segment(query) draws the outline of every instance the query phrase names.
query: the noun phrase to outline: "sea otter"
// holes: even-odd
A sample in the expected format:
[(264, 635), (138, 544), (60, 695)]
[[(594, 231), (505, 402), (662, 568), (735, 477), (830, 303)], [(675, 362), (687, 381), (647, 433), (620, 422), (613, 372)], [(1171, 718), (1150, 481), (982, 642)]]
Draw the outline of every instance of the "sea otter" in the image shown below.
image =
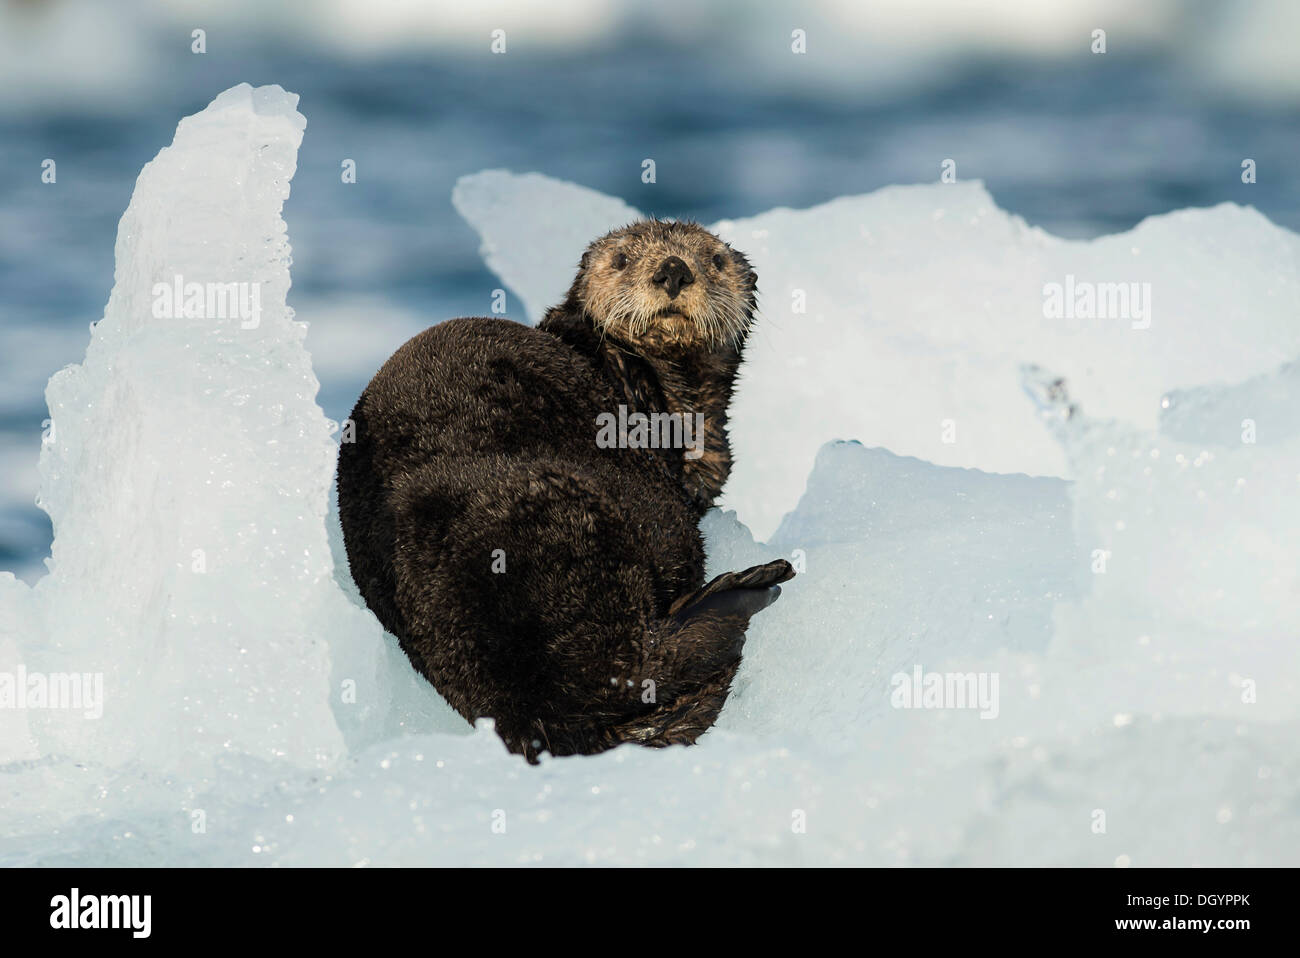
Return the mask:
[(609, 233), (587, 247), (568, 295), (535, 329), (506, 319), (460, 318), (437, 324), (409, 340), (380, 368), (352, 411), (354, 441), (341, 445), (337, 479), (340, 516), (351, 573), (368, 606), (418, 669), (465, 719), (491, 717), (508, 748), (536, 762), (539, 754), (595, 753), (628, 741), (650, 746), (691, 743), (715, 722), (737, 669), (750, 617), (773, 601), (794, 569), (782, 559), (703, 582), (706, 562), (698, 523), (722, 489), (731, 465), (726, 429), (727, 408), (756, 304), (756, 277), (744, 255), (694, 223), (647, 219)]

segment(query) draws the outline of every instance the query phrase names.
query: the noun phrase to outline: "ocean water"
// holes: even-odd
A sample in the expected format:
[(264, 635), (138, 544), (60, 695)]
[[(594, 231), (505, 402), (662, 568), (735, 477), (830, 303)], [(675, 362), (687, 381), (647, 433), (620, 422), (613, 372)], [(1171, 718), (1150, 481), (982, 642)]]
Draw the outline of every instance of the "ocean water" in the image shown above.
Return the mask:
[[(457, 178), (485, 169), (536, 171), (602, 191), (646, 212), (709, 222), (753, 216), (776, 207), (801, 208), (888, 185), (937, 181), (943, 160), (954, 159), (959, 180), (981, 179), (999, 206), (1060, 237), (1085, 238), (1128, 229), (1149, 215), (1227, 201), (1254, 205), (1276, 224), (1300, 229), (1300, 185), (1286, 171), (1300, 130), (1300, 110), (1284, 101), (1210, 91), (1187, 82), (1185, 63), (1155, 55), (969, 61), (917, 73), (885, 90), (760, 82), (767, 66), (760, 60), (718, 56), (704, 44), (648, 42), (621, 34), (584, 51), (521, 52), (502, 57), (429, 50), (366, 58), (252, 37), (193, 56), (182, 46), (150, 67), (158, 81), (142, 96), (109, 101), (64, 99), (0, 111), (0, 501), (0, 566), (34, 582), (52, 538), (48, 517), (35, 505), (47, 379), (62, 366), (79, 360), (113, 283), (113, 241), (140, 167), (171, 139), (176, 123), (237, 82), (278, 83), (299, 93), (308, 124), (285, 214), (295, 253), (289, 303), (310, 326), (307, 340), (326, 415), (342, 419), (377, 365), (410, 334), (447, 317), (486, 313), (501, 281), (483, 264), (476, 233), (456, 212), (450, 198)], [(1241, 183), (1242, 158), (1257, 160), (1258, 183)], [(57, 183), (41, 183), (41, 163), (49, 157), (57, 162)], [(342, 160), (356, 160), (357, 183), (341, 183)], [(510, 316), (525, 319), (515, 291), (506, 289)], [(641, 181), (645, 159), (655, 161), (655, 183)]]

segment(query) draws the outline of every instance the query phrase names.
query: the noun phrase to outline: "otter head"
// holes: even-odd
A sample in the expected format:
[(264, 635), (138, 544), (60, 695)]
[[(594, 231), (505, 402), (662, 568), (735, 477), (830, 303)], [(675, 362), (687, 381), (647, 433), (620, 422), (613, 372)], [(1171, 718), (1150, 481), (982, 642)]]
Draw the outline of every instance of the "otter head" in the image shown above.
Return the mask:
[(738, 352), (749, 329), (756, 304), (756, 277), (744, 255), (695, 223), (649, 219), (610, 232), (591, 243), (582, 257), (579, 272), (569, 293), (569, 308), (581, 309), (597, 332), (646, 355), (727, 351)]

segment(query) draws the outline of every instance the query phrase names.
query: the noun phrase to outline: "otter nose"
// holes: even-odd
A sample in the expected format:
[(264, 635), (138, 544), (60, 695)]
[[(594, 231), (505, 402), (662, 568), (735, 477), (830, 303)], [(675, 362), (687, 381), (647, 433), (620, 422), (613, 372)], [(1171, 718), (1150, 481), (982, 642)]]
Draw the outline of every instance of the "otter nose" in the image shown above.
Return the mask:
[(694, 283), (694, 276), (685, 262), (677, 256), (670, 256), (661, 263), (652, 278), (652, 282), (663, 287), (671, 299), (675, 299), (682, 288)]

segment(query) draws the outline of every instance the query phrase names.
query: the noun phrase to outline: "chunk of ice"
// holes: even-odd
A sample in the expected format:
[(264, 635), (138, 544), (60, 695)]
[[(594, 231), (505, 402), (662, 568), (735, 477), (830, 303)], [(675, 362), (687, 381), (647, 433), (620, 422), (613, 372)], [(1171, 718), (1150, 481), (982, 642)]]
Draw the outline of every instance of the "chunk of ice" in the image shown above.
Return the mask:
[[(207, 770), (216, 754), (232, 750), (307, 766), (331, 765), (345, 753), (343, 726), (361, 728), (365, 712), (377, 712), (379, 629), (335, 585), (324, 520), (336, 448), (314, 396), (319, 388), (302, 342), (305, 329), (288, 307), (290, 249), (281, 215), (305, 125), (293, 93), (243, 84), (220, 95), (204, 111), (180, 121), (174, 141), (144, 168), (118, 231), (114, 289), (82, 362), (56, 373), (47, 389), (54, 438), (42, 448), (40, 502), (52, 518), (55, 534), (48, 574), (24, 597), (38, 630), (21, 637), (20, 651), (27, 670), (103, 675), (103, 718), (88, 721), (76, 710), (31, 710), (30, 723), (41, 752), (111, 765), (134, 761), (159, 770)], [(339, 701), (344, 680), (356, 683), (356, 706)], [(234, 300), (208, 295), (235, 283)], [(179, 285), (185, 303), (165, 298)]]
[[(337, 520), (327, 506), (334, 451), (301, 335), (286, 304), (288, 248), (279, 214), (303, 127), (288, 93), (239, 87), (179, 127), (176, 143), (146, 168), (119, 235), (117, 284), (82, 364), (56, 374), (47, 392), (57, 431), (42, 458), (42, 496), (57, 531), (50, 573), (33, 588), (0, 575), (0, 678), (17, 668), (105, 672), (104, 717), (0, 708), (0, 864), (899, 864), (1284, 865), (1300, 857), (1300, 686), (1300, 443), (1294, 430), (1296, 237), (1233, 207), (1172, 215), (1091, 244), (1062, 244), (997, 211), (979, 187), (898, 189), (719, 227), (757, 257), (769, 299), (738, 413), (737, 512), (711, 511), (704, 523), (711, 574), (784, 555), (802, 568), (775, 605), (753, 620), (733, 694), (716, 727), (691, 749), (622, 749), (528, 766), (506, 752), (486, 721), (472, 731), (426, 686), (360, 603), (342, 563)], [(561, 295), (585, 241), (631, 214), (617, 202), (541, 179), (488, 174), (461, 183), (456, 202), (487, 230), (491, 261), (537, 311)], [(1160, 279), (1150, 330), (1044, 324), (1031, 287), (1065, 267), (1096, 278), (1126, 275), (1140, 237), (1143, 275)], [(262, 283), (262, 321), (154, 315), (154, 283), (186, 279)], [(908, 708), (895, 696), (917, 671), (997, 680), (989, 708)], [(777, 317), (792, 288), (809, 292), (810, 312)], [(1039, 463), (1075, 480), (995, 473)], [(956, 408), (956, 442), (944, 444), (935, 418)], [(1258, 421), (1258, 442), (1243, 441), (1244, 418)], [(768, 525), (756, 543), (744, 518)]]
[[(709, 227), (749, 256), (759, 276), (760, 306), (728, 427), (737, 459), (722, 502), (764, 540), (797, 501), (820, 445), (828, 439), (855, 439), (942, 465), (1045, 476), (1069, 476), (1063, 452), (1035, 422), (1018, 386), (1018, 366), (1035, 362), (1065, 377), (1090, 414), (1153, 430), (1166, 392), (1214, 381), (1237, 381), (1272, 370), (1300, 353), (1300, 238), (1250, 209), (1227, 204), (1152, 217), (1128, 232), (1085, 242), (1060, 240), (999, 209), (981, 183), (975, 182), (892, 187), (803, 210), (779, 209)], [(462, 178), (456, 190), (456, 208), (482, 235), (489, 265), (524, 299), (531, 322), (562, 297), (585, 243), (637, 214), (620, 201), (542, 176), (489, 171)], [(1054, 292), (1062, 299), (1060, 317), (1052, 316)], [(1090, 294), (1095, 318), (1084, 318)]]

